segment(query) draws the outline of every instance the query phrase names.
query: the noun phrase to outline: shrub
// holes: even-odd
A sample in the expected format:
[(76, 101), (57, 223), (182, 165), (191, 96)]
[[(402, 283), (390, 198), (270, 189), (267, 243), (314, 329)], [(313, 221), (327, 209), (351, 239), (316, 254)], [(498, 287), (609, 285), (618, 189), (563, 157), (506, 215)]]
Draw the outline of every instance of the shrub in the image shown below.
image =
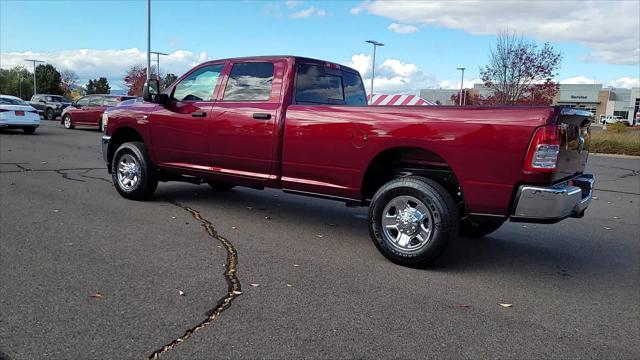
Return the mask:
[(618, 122), (611, 125), (608, 125), (607, 130), (608, 131), (619, 134), (623, 134), (627, 132), (628, 130), (628, 126), (622, 123)]

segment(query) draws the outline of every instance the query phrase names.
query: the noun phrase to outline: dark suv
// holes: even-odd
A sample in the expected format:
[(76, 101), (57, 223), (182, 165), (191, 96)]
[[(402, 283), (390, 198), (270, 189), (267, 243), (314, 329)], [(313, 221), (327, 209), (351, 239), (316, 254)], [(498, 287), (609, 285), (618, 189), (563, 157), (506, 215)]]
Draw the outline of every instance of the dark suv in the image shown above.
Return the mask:
[(29, 104), (33, 107), (48, 120), (54, 120), (56, 116), (60, 116), (64, 108), (65, 108), (71, 104), (70, 100), (62, 96), (58, 95), (41, 94), (33, 95)]

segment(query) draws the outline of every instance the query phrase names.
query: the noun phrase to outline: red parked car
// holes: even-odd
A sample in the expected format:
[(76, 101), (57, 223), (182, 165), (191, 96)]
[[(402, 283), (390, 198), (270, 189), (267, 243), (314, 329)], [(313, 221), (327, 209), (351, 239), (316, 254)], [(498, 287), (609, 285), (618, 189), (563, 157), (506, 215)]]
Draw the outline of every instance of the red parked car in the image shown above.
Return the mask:
[(586, 165), (592, 116), (590, 112), (572, 109), (548, 107), (526, 107), (368, 106), (364, 87), (358, 71), (329, 62), (299, 57), (274, 56), (217, 60), (196, 66), (162, 93), (157, 92), (158, 82), (150, 79), (144, 90), (144, 101), (116, 107), (105, 113), (106, 131), (102, 139), (104, 158), (116, 189), (123, 198), (138, 200), (147, 199), (153, 194), (159, 181), (207, 182), (214, 190), (227, 190), (237, 185), (259, 188), (278, 188), (287, 192), (337, 199), (352, 205), (369, 206), (369, 231), (374, 244), (390, 260), (404, 265), (423, 266), (434, 260), (457, 235), (459, 230), (466, 236), (482, 236), (494, 231), (507, 220), (546, 223), (556, 222), (568, 217), (582, 217), (591, 200), (594, 177), (583, 173)]
[(72, 103), (71, 106), (66, 107), (61, 114), (61, 123), (67, 129), (72, 129), (76, 126), (83, 126), (96, 127), (102, 131), (103, 130), (102, 115), (105, 110), (110, 107), (116, 106), (121, 102), (129, 99), (133, 99), (136, 97), (128, 96), (109, 95), (101, 94), (85, 96)]

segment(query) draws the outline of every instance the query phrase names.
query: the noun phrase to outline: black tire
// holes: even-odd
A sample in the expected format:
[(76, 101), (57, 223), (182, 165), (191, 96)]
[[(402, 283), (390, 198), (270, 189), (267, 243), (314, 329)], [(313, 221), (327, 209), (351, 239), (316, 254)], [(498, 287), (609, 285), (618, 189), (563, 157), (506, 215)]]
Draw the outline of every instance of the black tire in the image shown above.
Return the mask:
[(210, 186), (212, 190), (217, 191), (228, 191), (235, 187), (236, 185), (229, 183), (217, 181), (207, 181), (208, 185)]
[(74, 127), (72, 123), (71, 119), (69, 115), (65, 115), (63, 118), (63, 125), (65, 129), (74, 129)]
[(36, 129), (36, 127), (25, 127), (27, 128), (23, 128), (24, 135), (25, 134), (26, 134), (30, 135), (35, 133)]
[[(451, 196), (441, 185), (427, 178), (415, 177), (403, 177), (391, 181), (382, 186), (373, 197), (369, 212), (369, 225), (370, 235), (375, 245), (384, 256), (393, 262), (401, 265), (413, 267), (424, 267), (434, 262), (454, 240), (457, 236), (459, 221), (457, 205)], [(423, 208), (425, 215), (419, 223), (420, 228), (418, 230), (423, 239), (422, 226), (428, 227), (427, 221), (431, 226), (426, 240), (420, 241), (421, 246), (413, 250), (402, 250), (399, 241), (395, 244), (388, 234), (393, 230), (384, 231), (382, 220), (390, 217), (383, 212), (392, 210), (394, 201), (405, 198), (417, 199), (422, 203), (422, 207), (416, 205), (415, 209)], [(401, 218), (402, 212), (396, 212), (394, 220), (398, 226), (399, 217)], [(408, 246), (412, 246), (417, 237), (410, 240)], [(402, 232), (395, 230), (398, 235)], [(409, 200), (409, 204), (413, 201)]]
[(499, 220), (491, 220), (480, 222), (471, 222), (465, 221), (461, 222), (460, 227), (460, 235), (467, 237), (481, 237), (489, 234), (495, 231), (504, 224), (505, 220), (501, 219)]
[(55, 118), (55, 114), (53, 109), (49, 108), (45, 110), (45, 118), (48, 120), (54, 120)]
[[(123, 144), (116, 150), (111, 164), (112, 178), (115, 188), (122, 197), (132, 200), (146, 200), (150, 198), (156, 190), (158, 183), (154, 167), (150, 160), (144, 143), (140, 142), (128, 142)], [(119, 165), (122, 159), (127, 160), (133, 159), (135, 163), (135, 183), (129, 182), (129, 187), (119, 180)]]

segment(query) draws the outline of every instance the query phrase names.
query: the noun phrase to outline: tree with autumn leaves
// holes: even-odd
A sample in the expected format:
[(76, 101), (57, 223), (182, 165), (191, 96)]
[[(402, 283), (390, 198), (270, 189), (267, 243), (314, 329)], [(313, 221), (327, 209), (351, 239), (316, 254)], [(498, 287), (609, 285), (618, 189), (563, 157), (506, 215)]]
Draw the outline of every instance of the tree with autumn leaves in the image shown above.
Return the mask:
[[(133, 96), (141, 96), (146, 78), (146, 67), (142, 65), (135, 65), (130, 67), (123, 80), (128, 89), (128, 95)], [(161, 91), (169, 86), (177, 80), (177, 75), (169, 73), (164, 76), (160, 82), (160, 89)], [(156, 69), (153, 65), (151, 68), (151, 77), (153, 78), (157, 77), (156, 73)]]
[[(498, 36), (495, 48), (491, 49), (488, 65), (480, 68), (480, 75), (485, 87), (490, 90), (491, 94), (486, 96), (475, 94), (465, 97), (465, 105), (550, 105), (559, 90), (558, 84), (553, 80), (556, 75), (562, 59), (561, 53), (555, 50), (549, 43), (545, 43), (540, 48), (535, 42), (526, 40), (521, 37), (503, 30)], [(451, 97), (454, 102), (459, 103), (459, 93)]]

